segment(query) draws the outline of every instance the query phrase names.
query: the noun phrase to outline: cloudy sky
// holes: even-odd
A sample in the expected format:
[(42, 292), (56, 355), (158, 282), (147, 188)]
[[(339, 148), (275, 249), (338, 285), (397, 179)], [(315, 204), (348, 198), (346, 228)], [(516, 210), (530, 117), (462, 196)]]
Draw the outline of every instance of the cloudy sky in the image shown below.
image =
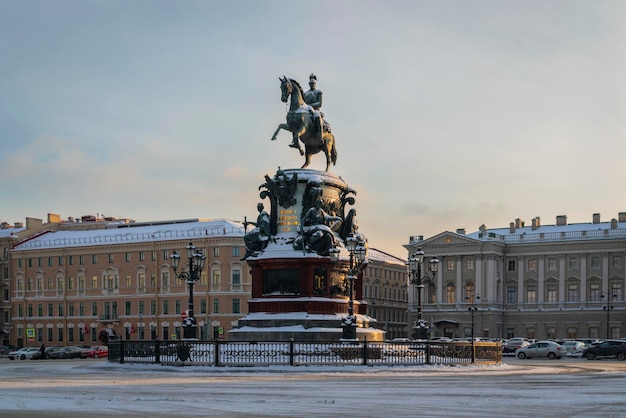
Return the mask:
[[(543, 224), (553, 224), (556, 215), (568, 215), (569, 222), (590, 222), (595, 212), (606, 222), (626, 209), (623, 183), (626, 176), (626, 3), (622, 1), (366, 1), (168, 1), (0, 0), (0, 186), (2, 193), (0, 220), (12, 223), (30, 217), (46, 219), (47, 213), (58, 213), (64, 218), (95, 213), (141, 221), (186, 218), (254, 218), (263, 176), (281, 168), (297, 168), (304, 160), (288, 145), (291, 135), (283, 131), (275, 142), (269, 140), (277, 125), (285, 121), (286, 107), (280, 100), (279, 76), (286, 75), (306, 86), (309, 73), (314, 72), (324, 96), (323, 110), (335, 133), (339, 156), (337, 165), (331, 169), (356, 189), (360, 227), (374, 247), (402, 257), (410, 235), (430, 236), (456, 228), (505, 227), (514, 219), (540, 216)], [(324, 158), (317, 154), (311, 168), (324, 169)]]

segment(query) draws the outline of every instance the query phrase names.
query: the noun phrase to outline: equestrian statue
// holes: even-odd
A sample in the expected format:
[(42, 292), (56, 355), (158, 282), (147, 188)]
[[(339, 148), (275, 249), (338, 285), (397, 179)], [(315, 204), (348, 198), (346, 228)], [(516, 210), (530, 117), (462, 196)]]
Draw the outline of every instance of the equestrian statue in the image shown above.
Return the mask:
[[(289, 110), (286, 116), (286, 123), (280, 124), (270, 140), (275, 140), (280, 130), (284, 129), (292, 133), (292, 143), (288, 146), (299, 149), (301, 155), (305, 155), (305, 164), (300, 168), (306, 168), (310, 163), (310, 156), (321, 151), (326, 155), (326, 171), (328, 171), (331, 163), (336, 164), (337, 154), (334, 136), (328, 123), (323, 120), (323, 113), (319, 110), (322, 104), (322, 92), (316, 88), (317, 77), (311, 73), (309, 81), (310, 90), (305, 93), (297, 81), (283, 77), (279, 78), (281, 85), (281, 101), (286, 103), (289, 99)], [(306, 146), (303, 152), (299, 140)]]

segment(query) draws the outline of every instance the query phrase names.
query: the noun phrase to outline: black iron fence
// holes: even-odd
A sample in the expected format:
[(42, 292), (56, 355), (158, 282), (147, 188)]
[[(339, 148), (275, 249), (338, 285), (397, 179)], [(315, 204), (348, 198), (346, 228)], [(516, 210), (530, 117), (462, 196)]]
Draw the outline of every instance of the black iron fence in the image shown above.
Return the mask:
[(179, 341), (127, 341), (121, 340), (109, 342), (109, 361), (121, 363), (135, 363), (189, 366), (259, 366), (284, 365), (288, 366), (325, 365), (335, 366), (348, 365), (369, 365), (404, 366), (434, 364), (446, 364), (451, 365), (476, 363), (483, 364), (502, 363), (502, 347), (500, 342), (443, 342), (432, 341), (399, 343), (369, 342), (365, 341), (354, 344), (347, 344), (339, 342), (325, 343), (267, 342)]

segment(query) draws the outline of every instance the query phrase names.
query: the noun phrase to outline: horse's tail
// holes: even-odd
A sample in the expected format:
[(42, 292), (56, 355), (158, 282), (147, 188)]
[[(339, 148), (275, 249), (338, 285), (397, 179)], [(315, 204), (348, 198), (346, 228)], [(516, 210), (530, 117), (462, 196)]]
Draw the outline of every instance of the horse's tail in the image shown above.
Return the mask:
[(332, 141), (331, 152), (331, 160), (334, 166), (335, 164), (336, 166), (337, 156), (337, 152), (335, 144), (334, 135), (331, 134), (333, 139)]

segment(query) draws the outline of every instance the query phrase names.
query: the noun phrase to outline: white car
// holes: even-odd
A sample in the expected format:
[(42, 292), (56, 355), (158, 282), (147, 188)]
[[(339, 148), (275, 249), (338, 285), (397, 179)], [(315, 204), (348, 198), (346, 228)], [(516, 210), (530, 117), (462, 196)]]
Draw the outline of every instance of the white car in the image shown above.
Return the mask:
[(41, 354), (39, 347), (25, 347), (15, 351), (8, 353), (8, 358), (11, 360), (18, 359), (22, 360), (29, 359), (40, 358)]
[(566, 350), (566, 357), (582, 357), (583, 352), (587, 346), (584, 342), (571, 340), (567, 340), (569, 341), (565, 341), (561, 344)]

